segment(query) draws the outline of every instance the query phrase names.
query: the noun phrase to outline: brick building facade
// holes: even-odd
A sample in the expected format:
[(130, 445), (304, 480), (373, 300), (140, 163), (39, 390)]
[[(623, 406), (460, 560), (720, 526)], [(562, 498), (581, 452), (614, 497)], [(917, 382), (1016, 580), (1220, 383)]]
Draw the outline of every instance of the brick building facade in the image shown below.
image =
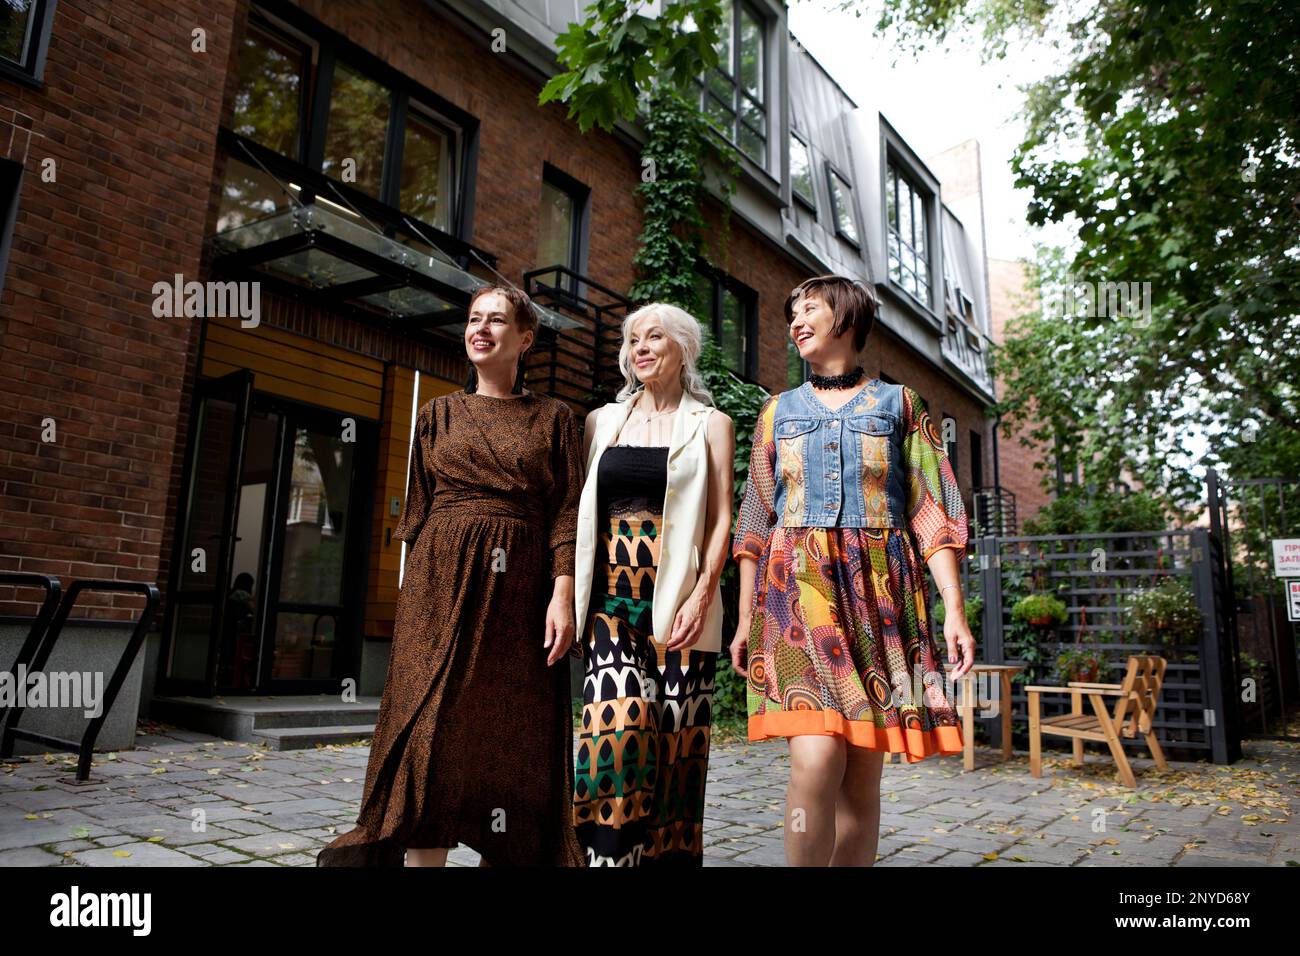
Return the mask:
[[(572, 14), (541, 0), (491, 6), (472, 0), (366, 0), (354, 4), (277, 0), (114, 4), (101, 0), (58, 0), (0, 17), (31, 17), (31, 49), (0, 50), (0, 141), (13, 139), (0, 167), (15, 185), (3, 240), (0, 345), (7, 371), (0, 386), (0, 571), (159, 584), (164, 602), (138, 669), (138, 695), (332, 691), (349, 675), (369, 694), (381, 687), (403, 552), (391, 533), (404, 490), (411, 423), (421, 402), (461, 386), (467, 367), (454, 318), (474, 284), (496, 276), (539, 290), (553, 347), (591, 343), (593, 301), (610, 291), (609, 316), (626, 310), (640, 225), (640, 129), (580, 134), (559, 105), (537, 106), (537, 93), (554, 67), (554, 37)], [(862, 358), (868, 374), (916, 386), (936, 416), (954, 423), (953, 459), (967, 497), (993, 475), (984, 409), (994, 394), (981, 358), (990, 327), (983, 239), (968, 237), (935, 176), (878, 114), (853, 103), (788, 33), (781, 3), (736, 1), (736, 36), (758, 45), (758, 75), (733, 78), (732, 105), (759, 125), (727, 127), (746, 149), (725, 258), (700, 268), (716, 314), (703, 317), (743, 377), (776, 392), (795, 383), (781, 309), (787, 290), (809, 275), (835, 270), (878, 288), (883, 312)], [(231, 317), (159, 317), (157, 283), (263, 280), (257, 325)], [(89, 640), (138, 614), (140, 598), (89, 593), (76, 613)], [(0, 588), (0, 652), (9, 655), (33, 592)], [(554, 390), (579, 407), (588, 399), (562, 368)], [(715, 234), (721, 206), (704, 210)], [(553, 280), (528, 273), (559, 265)], [(979, 203), (978, 176), (964, 198)]]

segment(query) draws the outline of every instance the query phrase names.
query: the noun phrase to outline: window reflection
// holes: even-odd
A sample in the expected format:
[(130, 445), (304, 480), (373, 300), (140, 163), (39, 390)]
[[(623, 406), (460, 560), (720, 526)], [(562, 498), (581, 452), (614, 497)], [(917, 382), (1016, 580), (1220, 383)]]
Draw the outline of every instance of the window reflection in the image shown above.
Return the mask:
[(829, 180), (833, 213), (835, 217), (837, 230), (851, 241), (856, 243), (858, 239), (852, 208), (852, 192), (851, 187), (846, 180), (832, 169), (829, 173)]
[(452, 156), (453, 136), (451, 131), (412, 110), (408, 114), (402, 162), (400, 202), (403, 212), (446, 231), (450, 231), (452, 204)]
[(307, 51), (255, 24), (251, 24), (240, 48), (238, 58), (239, 83), (234, 102), (234, 131), (288, 157), (298, 158), (299, 150), (302, 87)]
[(721, 351), (727, 366), (741, 376), (749, 375), (749, 356), (752, 349), (749, 334), (750, 320), (754, 304), (754, 296), (731, 279), (697, 270), (694, 279), (697, 298), (701, 305), (701, 312), (698, 317), (702, 326), (710, 330), (714, 341)]
[(334, 436), (299, 427), (295, 437), (289, 507), (285, 522), (285, 550), (279, 597), (282, 603), (340, 603), (342, 598), (342, 577), (346, 524), (351, 486), (353, 444)]
[(792, 187), (795, 194), (806, 201), (810, 205), (815, 207), (815, 197), (813, 183), (812, 165), (808, 146), (796, 136), (792, 135), (790, 139), (790, 160)]
[(293, 202), (275, 178), (256, 167), (244, 163), (231, 157), (227, 159), (225, 178), (222, 184), (216, 227), (216, 232), (221, 233), (241, 226), (289, 208)]
[(384, 154), (392, 93), (387, 88), (355, 71), (343, 62), (335, 64), (326, 134), (322, 171), (375, 197), (379, 198), (382, 179)]
[(575, 204), (573, 197), (550, 182), (543, 181), (541, 190), (539, 236), (537, 263), (539, 267), (558, 265), (575, 269), (573, 238), (574, 234)]
[(21, 65), (27, 62), (35, 24), (35, 0), (3, 0), (0, 4), (0, 56)]

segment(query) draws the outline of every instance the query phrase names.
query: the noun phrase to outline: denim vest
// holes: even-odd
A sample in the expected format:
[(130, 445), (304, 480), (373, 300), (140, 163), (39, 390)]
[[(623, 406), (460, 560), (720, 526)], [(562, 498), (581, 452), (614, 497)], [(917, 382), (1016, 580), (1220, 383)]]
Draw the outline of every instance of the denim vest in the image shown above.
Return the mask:
[(786, 527), (841, 527), (906, 528), (906, 475), (903, 456), (904, 424), (903, 386), (872, 379), (847, 404), (832, 410), (816, 398), (810, 383), (779, 394), (773, 417), (777, 480), (774, 507), (779, 524)]

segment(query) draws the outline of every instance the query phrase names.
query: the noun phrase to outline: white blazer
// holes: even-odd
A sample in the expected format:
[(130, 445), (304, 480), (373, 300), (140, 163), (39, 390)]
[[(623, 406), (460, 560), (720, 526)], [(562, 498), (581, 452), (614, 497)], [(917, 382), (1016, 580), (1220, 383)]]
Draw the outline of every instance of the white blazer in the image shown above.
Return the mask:
[[(706, 529), (708, 482), (707, 445), (707, 418), (714, 409), (683, 392), (676, 415), (669, 447), (667, 484), (660, 535), (659, 565), (656, 571), (652, 617), (654, 641), (663, 645), (670, 637), (675, 616), (696, 585)], [(600, 537), (597, 528), (597, 476), (601, 456), (620, 431), (630, 413), (632, 401), (607, 403), (598, 410), (579, 507), (575, 563), (575, 623), (579, 643), (585, 638), (588, 611), (592, 604), (592, 580)], [(706, 614), (702, 633), (692, 649), (720, 652), (723, 621), (720, 586), (715, 585), (714, 595)]]

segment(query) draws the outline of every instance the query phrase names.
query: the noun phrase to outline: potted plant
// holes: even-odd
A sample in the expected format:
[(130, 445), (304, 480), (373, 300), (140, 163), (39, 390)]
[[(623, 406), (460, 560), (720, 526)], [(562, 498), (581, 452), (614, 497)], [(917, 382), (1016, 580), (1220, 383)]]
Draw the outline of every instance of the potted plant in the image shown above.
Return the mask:
[(1130, 597), (1128, 603), (1129, 616), (1135, 636), (1143, 643), (1158, 643), (1170, 647), (1195, 643), (1201, 632), (1203, 617), (1190, 590), (1181, 579), (1166, 577), (1154, 588), (1138, 588)]
[(1058, 626), (1066, 621), (1068, 615), (1065, 603), (1054, 596), (1043, 594), (1030, 594), (1020, 599), (1012, 609), (1012, 620), (1019, 623), (1026, 623), (1036, 628), (1047, 629)]
[(1084, 643), (1073, 645), (1058, 656), (1056, 666), (1058, 676), (1064, 684), (1074, 681), (1079, 681), (1095, 683), (1100, 681), (1106, 670), (1107, 663), (1105, 654), (1093, 645)]

